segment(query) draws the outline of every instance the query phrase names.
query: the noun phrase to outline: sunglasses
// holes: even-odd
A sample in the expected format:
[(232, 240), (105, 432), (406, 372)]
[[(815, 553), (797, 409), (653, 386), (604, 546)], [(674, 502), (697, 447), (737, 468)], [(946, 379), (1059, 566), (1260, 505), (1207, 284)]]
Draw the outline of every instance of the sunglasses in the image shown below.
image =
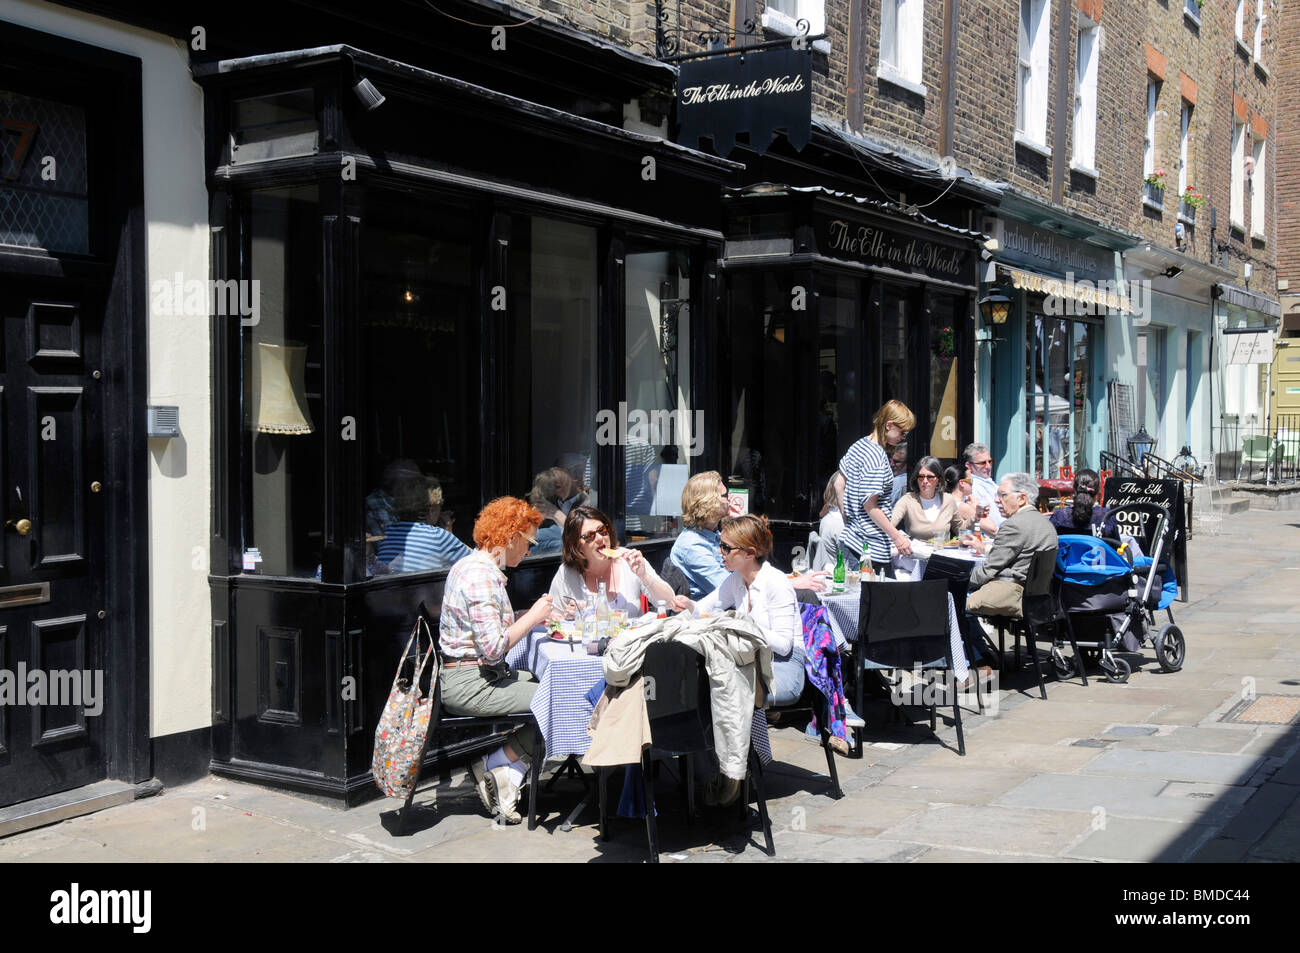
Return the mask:
[(598, 537), (602, 536), (608, 539), (610, 536), (609, 530), (601, 529), (591, 532), (581, 534), (580, 538), (583, 543), (589, 543)]
[(921, 474), (917, 476), (917, 481), (937, 481), (938, 477), (934, 475), (928, 474)]
[(739, 550), (744, 551), (744, 547), (734, 546), (730, 545), (724, 542), (719, 542), (718, 546), (720, 551), (725, 555), (729, 555), (731, 552)]
[(535, 537), (528, 536), (524, 536), (524, 539), (528, 542), (529, 548), (536, 546), (538, 541)]

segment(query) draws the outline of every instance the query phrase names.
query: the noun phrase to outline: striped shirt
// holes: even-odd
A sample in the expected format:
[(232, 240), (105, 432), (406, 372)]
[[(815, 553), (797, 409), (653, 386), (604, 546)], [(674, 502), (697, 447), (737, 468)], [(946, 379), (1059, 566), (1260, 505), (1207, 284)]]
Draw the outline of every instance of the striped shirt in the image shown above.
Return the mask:
[(508, 598), (505, 575), (487, 554), (475, 549), (454, 565), (446, 579), (439, 623), (441, 654), (450, 659), (481, 658), (494, 662), (504, 658), (508, 650), (506, 631), (516, 618)]
[(845, 511), (845, 528), (840, 538), (851, 551), (868, 552), (870, 560), (877, 563), (890, 561), (890, 539), (870, 518), (863, 508), (864, 502), (874, 495), (886, 519), (891, 515), (892, 507), (890, 499), (894, 476), (888, 455), (884, 449), (868, 437), (863, 437), (851, 446), (840, 462), (839, 469), (847, 481), (844, 493)]
[(407, 522), (395, 522), (389, 524), (376, 552), (378, 560), (389, 565), (393, 572), (410, 572), (443, 569), (451, 566), (472, 551), (465, 544), (445, 529), (423, 523)]

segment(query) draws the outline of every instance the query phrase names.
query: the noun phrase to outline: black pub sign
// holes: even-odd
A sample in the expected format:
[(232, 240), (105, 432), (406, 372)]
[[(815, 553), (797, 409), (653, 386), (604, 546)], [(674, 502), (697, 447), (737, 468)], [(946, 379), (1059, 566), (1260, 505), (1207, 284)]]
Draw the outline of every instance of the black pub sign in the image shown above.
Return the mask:
[(698, 149), (702, 138), (711, 138), (715, 154), (726, 156), (735, 148), (737, 134), (747, 133), (750, 148), (765, 153), (779, 130), (783, 129), (789, 142), (799, 151), (808, 143), (811, 133), (812, 90), (810, 50), (779, 48), (680, 63), (677, 101), (678, 143)]
[(972, 245), (969, 241), (951, 240), (937, 230), (912, 226), (905, 220), (868, 214), (864, 216), (822, 213), (815, 216), (816, 247), (821, 255), (876, 267), (883, 267), (920, 277), (973, 286), (976, 272)]

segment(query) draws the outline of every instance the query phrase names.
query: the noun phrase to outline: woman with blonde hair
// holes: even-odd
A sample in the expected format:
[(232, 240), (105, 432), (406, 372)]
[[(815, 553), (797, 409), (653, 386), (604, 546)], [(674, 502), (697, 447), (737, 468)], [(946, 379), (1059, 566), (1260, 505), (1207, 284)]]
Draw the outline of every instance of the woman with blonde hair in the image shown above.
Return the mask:
[[(545, 622), (552, 610), (552, 596), (543, 594), (529, 610), (517, 616), (508, 598), (503, 567), (516, 567), (536, 541), (535, 533), (542, 520), (541, 514), (521, 498), (501, 497), (485, 505), (472, 528), (476, 548), (454, 564), (446, 579), (439, 622), (440, 676), (443, 706), (452, 715), (497, 716), (528, 710), (538, 682), (528, 672), (509, 672), (503, 667), (506, 654), (535, 626)], [(484, 808), (512, 825), (522, 820), (516, 808), (535, 740), (533, 727), (527, 725), (508, 735), (502, 747), (470, 764), (470, 772)]]
[(853, 569), (862, 561), (869, 561), (878, 574), (893, 577), (890, 543), (904, 556), (911, 556), (910, 541), (889, 521), (892, 509), (890, 498), (894, 477), (889, 455), (892, 448), (902, 445), (917, 422), (913, 413), (902, 401), (889, 400), (873, 416), (873, 431), (852, 445), (841, 460), (836, 478), (836, 491), (846, 527), (840, 537), (840, 548)]
[(674, 542), (670, 555), (671, 561), (684, 575), (689, 582), (691, 598), (699, 598), (717, 588), (729, 575), (718, 552), (719, 535), (717, 531), (718, 524), (727, 513), (728, 492), (721, 476), (717, 471), (705, 471), (691, 476), (683, 489), (681, 500), (681, 512), (684, 529)]

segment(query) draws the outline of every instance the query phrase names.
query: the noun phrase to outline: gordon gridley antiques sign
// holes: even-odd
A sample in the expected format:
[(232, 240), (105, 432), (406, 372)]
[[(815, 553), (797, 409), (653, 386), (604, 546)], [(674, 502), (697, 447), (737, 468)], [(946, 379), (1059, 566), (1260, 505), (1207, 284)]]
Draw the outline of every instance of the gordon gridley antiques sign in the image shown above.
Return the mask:
[(959, 243), (943, 241), (939, 236), (908, 228), (905, 223), (883, 219), (862, 219), (819, 215), (816, 220), (817, 249), (826, 256), (962, 284), (973, 284), (975, 277), (973, 248)]
[(765, 153), (779, 129), (784, 131), (789, 142), (799, 151), (808, 143), (811, 133), (812, 90), (810, 51), (785, 47), (707, 59), (685, 61), (680, 64), (677, 101), (678, 143), (697, 149), (701, 139), (711, 138), (715, 153), (726, 156), (735, 148), (737, 134), (747, 133), (750, 148)]

